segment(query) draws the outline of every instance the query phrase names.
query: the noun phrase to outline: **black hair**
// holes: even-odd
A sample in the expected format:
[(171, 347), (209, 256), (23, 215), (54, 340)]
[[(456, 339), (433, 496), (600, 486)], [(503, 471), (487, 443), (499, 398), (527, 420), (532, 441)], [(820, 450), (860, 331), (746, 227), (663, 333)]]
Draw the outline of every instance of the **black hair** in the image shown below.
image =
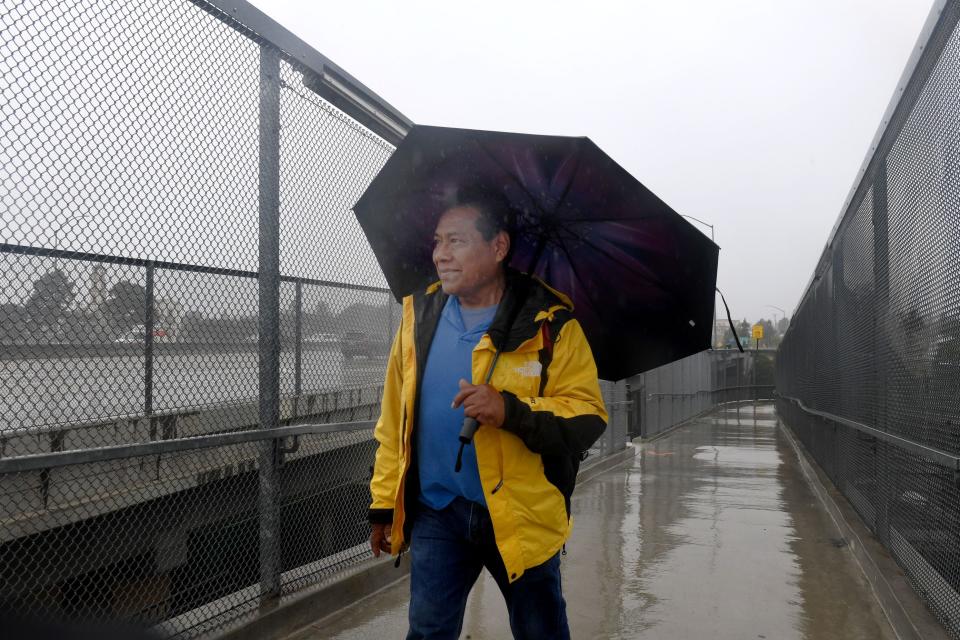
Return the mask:
[(516, 213), (509, 201), (502, 192), (484, 185), (467, 185), (459, 187), (453, 200), (449, 207), (470, 207), (478, 211), (480, 215), (476, 221), (476, 227), (486, 241), (491, 241), (496, 235), (502, 231), (507, 233), (510, 240), (510, 248), (503, 264), (508, 263), (513, 253), (515, 235)]

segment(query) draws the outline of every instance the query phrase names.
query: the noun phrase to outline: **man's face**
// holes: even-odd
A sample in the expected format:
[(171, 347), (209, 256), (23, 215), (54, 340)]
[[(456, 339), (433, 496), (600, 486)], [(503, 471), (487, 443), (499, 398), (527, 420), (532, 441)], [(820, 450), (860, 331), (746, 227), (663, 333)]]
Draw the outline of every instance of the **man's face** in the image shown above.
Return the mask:
[(500, 233), (489, 241), (485, 240), (476, 223), (481, 213), (471, 207), (452, 207), (441, 216), (435, 232), (433, 258), (444, 292), (456, 296), (468, 296), (482, 289), (497, 277), (500, 264), (505, 257), (510, 244), (506, 233)]

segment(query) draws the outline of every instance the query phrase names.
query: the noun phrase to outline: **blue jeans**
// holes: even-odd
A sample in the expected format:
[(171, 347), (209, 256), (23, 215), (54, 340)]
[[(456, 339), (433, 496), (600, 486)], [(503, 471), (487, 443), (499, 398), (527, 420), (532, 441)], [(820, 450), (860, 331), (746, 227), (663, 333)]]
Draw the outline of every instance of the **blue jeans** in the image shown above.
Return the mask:
[(421, 504), (414, 518), (411, 540), (411, 589), (408, 640), (457, 639), (461, 633), (468, 594), (485, 566), (492, 575), (506, 600), (512, 633), (516, 640), (570, 639), (566, 611), (561, 589), (559, 553), (540, 565), (526, 570), (520, 578), (510, 584), (496, 544), (489, 512), (481, 505), (457, 497), (448, 507), (438, 511)]

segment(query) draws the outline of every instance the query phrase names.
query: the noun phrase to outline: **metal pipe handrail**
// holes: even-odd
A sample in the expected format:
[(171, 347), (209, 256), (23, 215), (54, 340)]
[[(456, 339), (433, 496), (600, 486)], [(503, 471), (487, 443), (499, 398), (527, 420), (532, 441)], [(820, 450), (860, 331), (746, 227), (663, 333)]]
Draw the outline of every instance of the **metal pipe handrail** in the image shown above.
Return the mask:
[(660, 397), (676, 397), (691, 396), (709, 393), (716, 393), (726, 391), (748, 389), (771, 388), (775, 388), (775, 384), (759, 384), (755, 385), (747, 385), (726, 387), (714, 389), (707, 389), (690, 392), (674, 393), (653, 393), (647, 394), (647, 398)]
[[(7, 243), (0, 243), (0, 253), (57, 258), (64, 258), (81, 261), (170, 270), (175, 271), (257, 279), (260, 272), (254, 271), (197, 265), (176, 262), (65, 250)], [(390, 288), (355, 284), (302, 277), (281, 274), (280, 278), (281, 282), (346, 289), (379, 293), (391, 294)]]
[(930, 461), (950, 468), (956, 471), (960, 471), (960, 456), (906, 438), (827, 412), (816, 410), (806, 406), (799, 398), (777, 394), (779, 398), (795, 403), (800, 409), (809, 414), (818, 416), (838, 423), (853, 429), (873, 436), (879, 439), (916, 454)]
[(62, 451), (7, 458), (0, 458), (0, 474), (27, 472), (67, 466), (135, 457), (173, 453), (276, 439), (309, 435), (362, 431), (373, 427), (377, 421), (369, 420), (352, 422), (294, 425), (265, 430), (249, 430), (183, 438), (97, 448)]

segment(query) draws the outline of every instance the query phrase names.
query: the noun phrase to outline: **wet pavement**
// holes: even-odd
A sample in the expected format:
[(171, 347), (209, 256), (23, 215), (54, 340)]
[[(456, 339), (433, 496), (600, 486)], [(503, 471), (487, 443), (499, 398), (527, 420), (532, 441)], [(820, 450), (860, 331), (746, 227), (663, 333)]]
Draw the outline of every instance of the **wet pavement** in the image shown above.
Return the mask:
[[(573, 638), (696, 639), (806, 639), (883, 640), (895, 637), (866, 582), (803, 475), (794, 452), (769, 404), (757, 407), (724, 408), (657, 441), (641, 445), (636, 459), (578, 486), (573, 499), (574, 529), (563, 564), (564, 591)], [(287, 640), (403, 638), (406, 631), (406, 606), (409, 584), (407, 580), (291, 636)], [(485, 573), (470, 595), (463, 636), (475, 640), (510, 638), (505, 606), (494, 582)]]

